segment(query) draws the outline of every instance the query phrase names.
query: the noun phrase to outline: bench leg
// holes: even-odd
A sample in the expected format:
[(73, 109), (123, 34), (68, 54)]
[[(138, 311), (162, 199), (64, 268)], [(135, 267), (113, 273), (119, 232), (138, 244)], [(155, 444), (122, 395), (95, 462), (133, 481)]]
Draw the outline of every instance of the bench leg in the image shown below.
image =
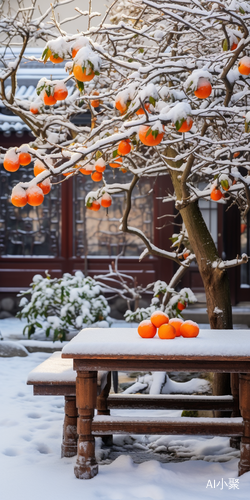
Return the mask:
[(243, 418), (244, 426), (244, 435), (241, 440), (240, 454), (239, 471), (239, 476), (245, 473), (250, 471), (250, 374), (240, 374), (239, 379), (239, 390), (240, 406), (241, 414)]
[(65, 413), (63, 429), (63, 437), (61, 449), (61, 457), (69, 457), (77, 455), (77, 441), (78, 437), (77, 432), (77, 418), (78, 414), (76, 406), (76, 396), (65, 396)]
[[(107, 398), (108, 398), (111, 386), (111, 372), (108, 372), (106, 383), (102, 389), (100, 394), (97, 397), (97, 407), (98, 415), (110, 415), (110, 410), (108, 409)], [(113, 442), (113, 437), (112, 435), (108, 435), (106, 436), (102, 436), (102, 440), (105, 445), (108, 446), (112, 446)]]
[(98, 467), (95, 456), (95, 442), (92, 433), (92, 422), (96, 405), (97, 389), (97, 372), (84, 372), (77, 370), (76, 387), (76, 399), (78, 411), (78, 418), (77, 429), (79, 438), (78, 439), (78, 451), (75, 469), (74, 470), (76, 477), (80, 479), (90, 479), (98, 473)]
[[(231, 393), (233, 397), (234, 401), (235, 407), (231, 415), (231, 417), (240, 417), (239, 402), (239, 374), (237, 373), (231, 373), (230, 376)], [(240, 448), (241, 437), (234, 436), (236, 437), (230, 437), (230, 446), (237, 449), (241, 449)]]

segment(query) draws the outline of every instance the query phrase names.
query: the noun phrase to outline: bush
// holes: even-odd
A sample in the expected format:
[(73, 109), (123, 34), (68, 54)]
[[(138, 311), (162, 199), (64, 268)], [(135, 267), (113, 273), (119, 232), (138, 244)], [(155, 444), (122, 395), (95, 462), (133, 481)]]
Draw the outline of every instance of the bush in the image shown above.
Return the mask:
[[(171, 318), (177, 317), (178, 318), (182, 318), (182, 310), (186, 308), (187, 305), (198, 301), (190, 288), (184, 288), (177, 292), (163, 281), (157, 280), (154, 285), (153, 296), (150, 306), (146, 308), (137, 308), (134, 312), (127, 310), (124, 316), (127, 322), (140, 322), (145, 319), (149, 319), (152, 313), (157, 310), (161, 310), (165, 312)], [(165, 299), (167, 295), (167, 302), (165, 305)]]
[[(20, 306), (22, 309), (16, 316), (21, 319), (25, 318), (28, 322), (23, 331), (24, 335), (28, 331), (28, 339), (35, 333), (37, 329), (44, 329), (47, 337), (53, 334), (53, 340), (66, 340), (66, 334), (71, 331), (79, 330), (84, 326), (88, 326), (106, 319), (110, 311), (107, 301), (101, 293), (101, 289), (94, 279), (89, 277), (85, 278), (81, 271), (77, 271), (74, 276), (68, 273), (64, 274), (62, 278), (54, 278), (53, 280), (46, 270), (46, 277), (45, 278), (40, 275), (35, 275), (29, 289), (21, 292), (18, 296), (21, 297)], [(25, 296), (30, 295), (30, 300)]]

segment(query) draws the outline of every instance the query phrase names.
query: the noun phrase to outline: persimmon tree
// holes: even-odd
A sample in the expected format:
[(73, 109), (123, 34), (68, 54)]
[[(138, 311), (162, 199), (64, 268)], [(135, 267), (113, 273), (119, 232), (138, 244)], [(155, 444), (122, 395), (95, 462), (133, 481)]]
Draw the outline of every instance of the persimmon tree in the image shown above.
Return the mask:
[[(44, 195), (63, 173), (65, 182), (71, 176), (89, 174), (93, 180), (93, 189), (86, 197), (86, 207), (95, 211), (111, 205), (113, 193), (126, 192), (127, 200), (121, 223), (121, 230), (138, 236), (146, 246), (140, 258), (149, 254), (167, 258), (179, 264), (178, 280), (195, 257), (204, 285), (211, 328), (232, 328), (231, 304), (227, 268), (246, 263), (248, 257), (243, 255), (231, 261), (224, 261), (219, 254), (199, 208), (199, 199), (213, 200), (219, 203), (236, 204), (244, 217), (250, 208), (249, 139), (250, 52), (249, 47), (250, 4), (237, 0), (213, 1), (182, 0), (178, 1), (140, 0), (113, 3), (97, 27), (91, 26), (92, 13), (90, 1), (88, 13), (77, 8), (73, 17), (88, 15), (88, 31), (71, 35), (64, 30), (65, 20), (59, 21), (57, 15), (58, 2), (54, 2), (48, 10), (38, 18), (32, 17), (36, 0), (32, 0), (30, 8), (20, 8), (14, 16), (3, 15), (0, 23), (2, 42), (6, 50), (1, 53), (1, 98), (4, 105), (21, 118), (31, 129), (35, 137), (33, 142), (6, 152), (3, 167), (13, 172), (24, 162), (34, 161), (37, 175), (28, 183), (21, 182), (13, 189), (12, 201), (15, 206), (42, 203)], [(140, 230), (130, 225), (131, 197), (141, 178), (150, 179), (153, 188), (156, 178), (169, 175), (174, 190), (162, 199), (167, 214), (169, 203), (174, 200), (176, 209), (181, 215), (185, 229), (174, 235), (172, 249), (159, 248)], [(39, 39), (45, 41), (40, 61), (65, 62), (64, 81), (51, 80), (49, 75), (37, 82), (37, 101), (29, 103), (16, 98), (16, 74), (27, 47)], [(105, 169), (118, 168), (133, 175), (131, 181), (106, 183)], [(87, 109), (91, 112), (91, 127), (76, 126), (70, 119)], [(16, 42), (20, 48), (18, 57), (11, 51)], [(111, 9), (118, 24), (110, 24), (108, 16), (113, 14)], [(69, 98), (67, 86), (74, 84), (74, 90)], [(10, 82), (11, 90), (7, 94), (6, 87)]]

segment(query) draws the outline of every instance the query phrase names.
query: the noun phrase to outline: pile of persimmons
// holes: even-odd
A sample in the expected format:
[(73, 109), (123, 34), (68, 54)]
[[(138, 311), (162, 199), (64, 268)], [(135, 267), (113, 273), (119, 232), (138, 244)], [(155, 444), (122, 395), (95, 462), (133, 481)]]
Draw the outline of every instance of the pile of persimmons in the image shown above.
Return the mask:
[(152, 314), (150, 319), (143, 320), (138, 326), (138, 334), (143, 338), (153, 338), (156, 334), (158, 328), (158, 337), (161, 339), (173, 339), (176, 337), (187, 337), (185, 338), (197, 337), (199, 333), (199, 328), (198, 324), (189, 319), (185, 321), (180, 318), (175, 318), (169, 319), (168, 315), (162, 311), (158, 310)]

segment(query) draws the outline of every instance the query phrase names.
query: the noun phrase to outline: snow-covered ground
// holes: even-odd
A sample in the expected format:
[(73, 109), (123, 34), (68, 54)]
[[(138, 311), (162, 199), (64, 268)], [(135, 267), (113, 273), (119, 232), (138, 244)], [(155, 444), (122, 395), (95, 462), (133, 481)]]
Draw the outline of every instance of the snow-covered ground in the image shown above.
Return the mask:
[[(237, 479), (237, 472), (239, 452), (229, 447), (229, 439), (218, 437), (210, 438), (191, 436), (115, 436), (113, 450), (101, 448), (101, 438), (96, 439), (97, 457), (99, 464), (99, 474), (93, 479), (87, 481), (75, 479), (74, 470), (75, 457), (60, 459), (60, 453), (64, 407), (63, 397), (41, 396), (33, 396), (32, 387), (26, 385), (27, 374), (51, 354), (39, 352), (30, 354), (26, 357), (0, 358), (0, 395), (1, 401), (0, 424), (0, 463), (1, 477), (0, 482), (1, 500), (67, 500), (74, 496), (88, 500), (169, 500), (178, 499), (190, 500), (234, 498), (240, 500), (249, 499), (250, 472)], [(5, 335), (0, 321), (0, 329), (6, 339), (8, 328), (5, 319)], [(181, 412), (165, 412), (159, 414), (179, 416)], [(13, 331), (13, 323), (9, 330)], [(138, 463), (132, 462), (134, 457)], [(123, 413), (116, 411), (115, 415)]]

